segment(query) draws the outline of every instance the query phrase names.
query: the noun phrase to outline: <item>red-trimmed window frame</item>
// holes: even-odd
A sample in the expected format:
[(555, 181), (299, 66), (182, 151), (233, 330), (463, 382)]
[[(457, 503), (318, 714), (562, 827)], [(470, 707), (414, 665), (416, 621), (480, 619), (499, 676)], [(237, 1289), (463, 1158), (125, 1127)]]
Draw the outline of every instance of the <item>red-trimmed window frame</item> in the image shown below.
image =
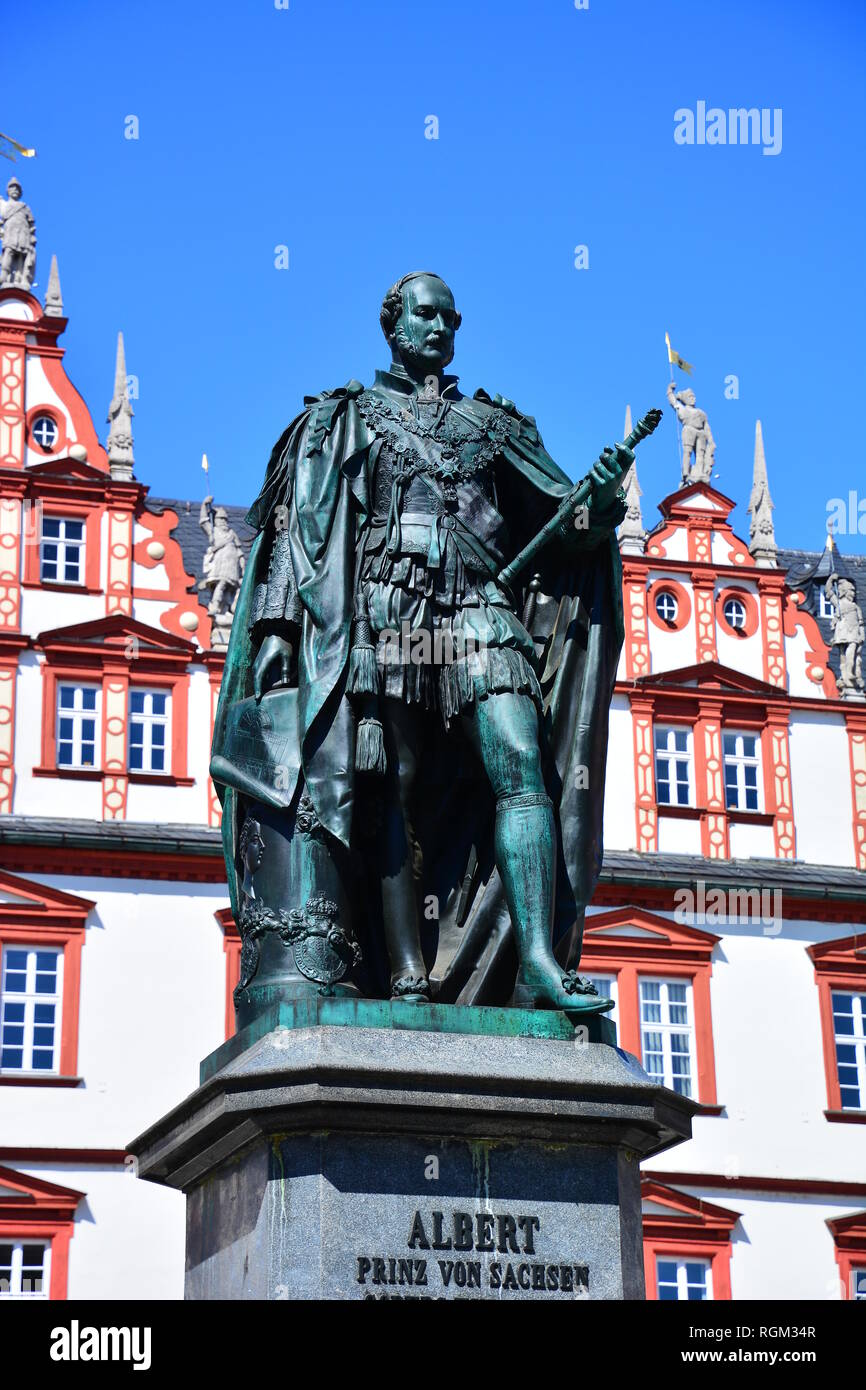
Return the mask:
[[(26, 447), (37, 453), (41, 461), (49, 461), (58, 457), (68, 445), (68, 435), (66, 417), (59, 408), (51, 404), (39, 404), (27, 410), (25, 416), (25, 425)], [(57, 426), (57, 436), (51, 449), (46, 450), (33, 434), (34, 423), (40, 416), (49, 416)]]
[(11, 900), (0, 903), (0, 952), (7, 946), (34, 949), (49, 947), (61, 950), (63, 954), (59, 1061), (57, 1073), (25, 1072), (0, 1074), (0, 1085), (66, 1086), (78, 1083), (78, 1062), (81, 954), (85, 940), (86, 918), (95, 905), (92, 901), (46, 888), (41, 884), (0, 871), (0, 887), (8, 890)]
[[(160, 670), (142, 672), (136, 661), (133, 673), (130, 677), (127, 695), (126, 775), (132, 783), (180, 785), (191, 784), (193, 780), (188, 775), (188, 703), (190, 676), (188, 672), (170, 673)], [(147, 690), (166, 691), (169, 696), (169, 729), (171, 737), (171, 770), (164, 773), (156, 772), (131, 771), (128, 767), (129, 745), (129, 726), (131, 719), (129, 707), (129, 692), (137, 688)]]
[(644, 1266), (647, 1300), (658, 1300), (657, 1259), (666, 1257), (682, 1260), (705, 1260), (711, 1265), (712, 1301), (728, 1301), (732, 1299), (731, 1276), (732, 1233), (740, 1214), (664, 1186), (647, 1175), (642, 1180), (642, 1199), (668, 1208), (665, 1212), (643, 1213)]
[[(106, 772), (101, 766), (93, 769), (62, 768), (57, 766), (57, 686), (66, 683), (98, 685), (102, 690), (102, 706), (97, 734), (97, 744), (101, 751), (106, 684), (119, 676), (127, 681), (125, 766), (123, 770), (111, 769), (110, 776), (124, 775), (134, 784), (191, 785), (193, 780), (188, 775), (188, 719), (190, 674), (185, 670), (167, 671), (162, 665), (138, 656), (118, 671), (115, 656), (105, 658), (97, 651), (83, 652), (76, 661), (54, 661), (49, 653), (41, 666), (43, 683), (41, 765), (33, 770), (36, 775), (100, 781)], [(170, 698), (171, 761), (169, 771), (153, 773), (128, 770), (129, 690), (135, 688), (165, 690)]]
[(39, 509), (40, 517), (65, 518), (85, 521), (84, 583), (75, 584), (58, 581), (46, 581), (41, 578), (41, 519), (38, 540), (26, 540), (24, 546), (23, 587), (75, 593), (100, 594), (101, 512), (90, 502), (73, 498), (37, 497), (30, 503)]
[[(660, 717), (654, 712), (652, 723), (653, 786), (657, 816), (670, 816), (674, 818), (699, 819), (701, 814), (699, 798), (700, 790), (698, 778), (698, 751), (696, 733), (696, 721), (680, 714), (676, 714), (669, 718)], [(687, 754), (689, 765), (689, 787), (690, 801), (685, 804), (673, 802), (661, 802), (658, 798), (656, 728), (663, 729), (685, 730), (691, 737)]]
[[(619, 1045), (640, 1059), (642, 1055), (639, 978), (680, 979), (691, 983), (694, 1020), (695, 1100), (715, 1114), (721, 1111), (717, 1096), (710, 988), (712, 953), (721, 938), (703, 929), (686, 926), (641, 908), (623, 907), (587, 915), (580, 971), (588, 976), (616, 975)], [(616, 935), (616, 927), (640, 929), (652, 935), (639, 936)]]
[[(653, 810), (657, 823), (660, 816), (701, 820), (702, 853), (709, 854), (708, 827), (710, 817), (724, 824), (725, 857), (729, 857), (729, 826), (738, 823), (773, 826), (776, 851), (781, 858), (777, 818), (784, 820), (784, 810), (778, 802), (774, 768), (773, 732), (781, 727), (788, 728), (790, 723), (790, 706), (786, 699), (770, 700), (763, 693), (747, 691), (739, 692), (708, 688), (655, 689), (643, 680), (638, 684), (641, 715), (651, 721), (652, 735)], [(729, 808), (724, 804), (723, 739), (725, 731), (755, 733), (760, 736), (763, 795), (763, 810), (752, 811)], [(657, 802), (655, 774), (655, 726), (688, 728), (692, 730), (693, 776), (696, 805), (679, 806)], [(721, 780), (722, 802), (717, 808), (708, 806), (708, 769), (702, 727), (709, 718), (718, 723), (722, 775)], [(641, 812), (649, 809), (640, 796), (639, 769), (635, 763), (635, 803), (639, 838)], [(617, 686), (631, 699), (632, 717), (636, 718), (635, 689)], [(696, 665), (679, 674), (706, 676), (706, 670)], [(665, 672), (654, 678), (663, 681)], [(788, 780), (790, 785), (790, 765), (788, 761)]]
[(848, 1123), (866, 1123), (866, 1108), (855, 1110), (842, 1110), (836, 1051), (835, 1030), (833, 1018), (832, 993), (836, 990), (866, 994), (866, 939), (862, 934), (815, 944), (806, 949), (813, 963), (818, 991), (828, 1104), (825, 1116), (829, 1121)]
[(227, 907), (216, 912), (215, 917), (223, 933), (223, 946), (226, 959), (225, 1022), (225, 1037), (230, 1039), (235, 1033), (236, 1029), (233, 993), (240, 980), (240, 962), (242, 942), (234, 920), (231, 908)]
[[(664, 576), (653, 580), (649, 585), (646, 600), (648, 617), (656, 628), (667, 633), (682, 630), (688, 626), (692, 616), (692, 603), (688, 590), (675, 579)], [(656, 610), (656, 601), (660, 594), (667, 591), (671, 593), (676, 602), (677, 608), (676, 618), (670, 622), (662, 619)]]
[[(759, 624), (758, 605), (754, 594), (748, 590), (734, 585), (724, 587), (717, 593), (715, 601), (716, 619), (721, 631), (742, 640), (757, 634)], [(745, 627), (736, 629), (730, 624), (724, 611), (725, 604), (733, 598), (741, 603), (745, 611)]]
[(842, 1300), (852, 1300), (852, 1274), (855, 1269), (866, 1269), (866, 1210), (845, 1217), (827, 1220), (827, 1224), (834, 1241), (836, 1262), (839, 1268)]
[(6, 1167), (0, 1167), (0, 1187), (11, 1188), (17, 1192), (15, 1196), (0, 1195), (0, 1243), (5, 1240), (38, 1243), (44, 1242), (50, 1247), (50, 1269), (47, 1301), (63, 1301), (67, 1299), (69, 1247), (74, 1232), (75, 1214), (78, 1205), (86, 1194), (45, 1181)]

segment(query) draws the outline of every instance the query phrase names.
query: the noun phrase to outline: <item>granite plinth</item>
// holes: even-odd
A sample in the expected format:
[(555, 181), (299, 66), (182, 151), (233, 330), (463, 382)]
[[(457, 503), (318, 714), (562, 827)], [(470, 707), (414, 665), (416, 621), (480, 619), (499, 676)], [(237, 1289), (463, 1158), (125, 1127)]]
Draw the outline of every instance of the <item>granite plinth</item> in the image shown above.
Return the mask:
[(254, 1038), (233, 1039), (203, 1064), (199, 1090), (130, 1145), (143, 1178), (181, 1189), (188, 1195), (186, 1297), (194, 1299), (341, 1299), (368, 1298), (631, 1299), (644, 1297), (638, 1161), (689, 1137), (696, 1104), (654, 1083), (631, 1056), (551, 1015), (545, 1036), (521, 1035), (515, 1018), (506, 1025), (489, 1010), (488, 1033), (462, 1031), (454, 1009), (453, 1032), (413, 1026), (278, 1025)]

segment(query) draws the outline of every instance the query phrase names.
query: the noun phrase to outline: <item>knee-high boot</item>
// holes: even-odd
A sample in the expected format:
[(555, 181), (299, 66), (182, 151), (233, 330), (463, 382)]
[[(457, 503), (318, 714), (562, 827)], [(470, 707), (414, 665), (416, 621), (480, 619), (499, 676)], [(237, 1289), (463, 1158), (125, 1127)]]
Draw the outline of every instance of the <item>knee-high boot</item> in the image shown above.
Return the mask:
[(516, 938), (519, 966), (513, 998), (514, 1005), (562, 1010), (572, 1016), (602, 1012), (612, 1007), (612, 1001), (599, 996), (591, 984), (570, 970), (563, 970), (552, 953), (552, 934), (557, 852), (554, 813), (550, 799), (543, 792), (502, 796), (497, 803), (495, 834), (496, 860)]
[(557, 848), (553, 807), (550, 799), (545, 793), (522, 793), (501, 797), (497, 803), (495, 827), (495, 857), (516, 936), (521, 967), (530, 962), (547, 961), (551, 956), (551, 945)]

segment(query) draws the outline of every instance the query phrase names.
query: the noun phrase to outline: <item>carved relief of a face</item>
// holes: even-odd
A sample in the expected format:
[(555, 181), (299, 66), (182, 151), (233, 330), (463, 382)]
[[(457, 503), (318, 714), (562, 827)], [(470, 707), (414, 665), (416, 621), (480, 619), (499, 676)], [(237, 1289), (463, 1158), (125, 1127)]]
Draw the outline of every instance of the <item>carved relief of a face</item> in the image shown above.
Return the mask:
[(406, 283), (402, 291), (403, 311), (395, 327), (392, 345), (397, 355), (406, 367), (435, 374), (441, 372), (453, 359), (457, 316), (452, 293), (442, 281), (432, 276), (421, 276)]

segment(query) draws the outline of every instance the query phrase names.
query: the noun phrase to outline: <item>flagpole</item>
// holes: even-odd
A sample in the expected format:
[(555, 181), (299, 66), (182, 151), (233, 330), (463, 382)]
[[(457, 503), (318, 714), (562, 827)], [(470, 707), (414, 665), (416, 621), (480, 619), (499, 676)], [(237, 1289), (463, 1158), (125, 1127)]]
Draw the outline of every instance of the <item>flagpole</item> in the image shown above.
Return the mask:
[[(678, 456), (677, 462), (682, 474), (682, 454), (681, 431), (679, 417), (675, 409), (674, 416), (676, 428)], [(672, 353), (669, 335), (666, 331), (665, 337), (667, 352), (670, 377), (671, 384), (676, 385), (673, 369), (673, 364)]]

